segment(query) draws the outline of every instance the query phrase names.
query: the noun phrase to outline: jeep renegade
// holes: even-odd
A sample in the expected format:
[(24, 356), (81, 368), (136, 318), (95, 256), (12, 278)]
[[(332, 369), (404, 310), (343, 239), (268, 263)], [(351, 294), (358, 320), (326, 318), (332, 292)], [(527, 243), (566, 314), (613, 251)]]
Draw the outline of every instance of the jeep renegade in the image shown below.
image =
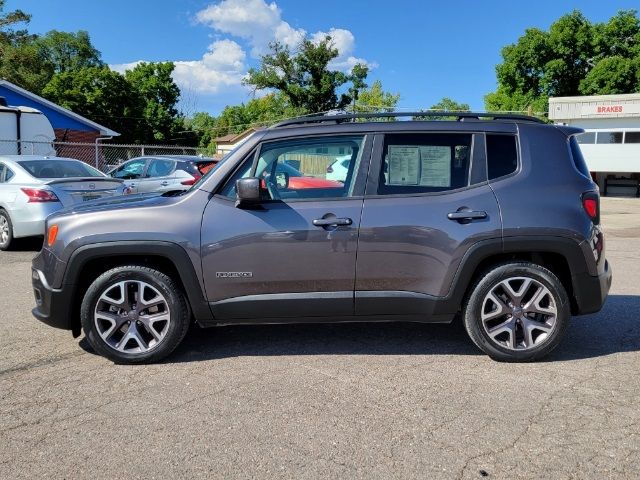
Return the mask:
[[(44, 246), (33, 262), (32, 279), (36, 302), (35, 317), (52, 326), (84, 334), (94, 350), (118, 363), (154, 362), (166, 357), (179, 345), (192, 321), (203, 327), (232, 324), (377, 321), (449, 322), (460, 317), (473, 343), (497, 361), (532, 361), (545, 356), (561, 342), (571, 316), (599, 311), (612, 284), (600, 221), (598, 188), (592, 180), (575, 137), (583, 130), (549, 124), (528, 116), (447, 112), (454, 120), (431, 113), (394, 113), (306, 117), (290, 120), (254, 134), (186, 192), (128, 196), (79, 204), (48, 218)], [(327, 181), (327, 170), (337, 159), (346, 160), (344, 178)], [(291, 170), (323, 181), (301, 188), (291, 180)], [(412, 121), (372, 121), (396, 119), (411, 116)]]

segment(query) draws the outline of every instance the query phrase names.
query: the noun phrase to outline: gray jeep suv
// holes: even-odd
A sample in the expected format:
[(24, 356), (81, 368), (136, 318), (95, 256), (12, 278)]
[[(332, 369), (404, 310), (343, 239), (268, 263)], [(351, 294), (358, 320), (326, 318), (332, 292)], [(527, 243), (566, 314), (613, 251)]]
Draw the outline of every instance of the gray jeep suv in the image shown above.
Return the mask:
[[(262, 323), (384, 321), (449, 322), (460, 316), (473, 342), (495, 360), (529, 361), (541, 358), (559, 345), (571, 316), (600, 311), (611, 285), (611, 270), (605, 258), (604, 240), (599, 219), (599, 192), (589, 174), (575, 137), (581, 129), (546, 124), (531, 117), (460, 113), (451, 120), (423, 113), (308, 116), (287, 121), (256, 133), (187, 191), (125, 197), (80, 204), (48, 218), (45, 245), (33, 262), (34, 316), (50, 325), (84, 334), (96, 351), (118, 363), (153, 362), (169, 355), (184, 337), (192, 321), (201, 326)], [(349, 159), (344, 182), (326, 178), (328, 166), (347, 155)], [(400, 116), (414, 116), (412, 121), (366, 121)], [(300, 171), (303, 176), (291, 177), (288, 171)]]

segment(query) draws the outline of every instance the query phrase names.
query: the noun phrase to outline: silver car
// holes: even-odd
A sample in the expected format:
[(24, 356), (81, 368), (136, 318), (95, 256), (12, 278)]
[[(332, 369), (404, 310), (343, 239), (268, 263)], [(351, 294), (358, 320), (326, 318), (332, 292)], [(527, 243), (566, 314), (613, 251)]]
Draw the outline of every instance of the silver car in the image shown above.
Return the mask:
[(111, 177), (124, 180), (123, 193), (128, 194), (155, 192), (164, 192), (180, 190), (187, 190), (217, 163), (216, 159), (204, 157), (184, 155), (158, 155), (133, 158), (108, 173)]
[(112, 196), (120, 193), (122, 180), (113, 179), (90, 166), (75, 159), (29, 155), (0, 155), (0, 250), (8, 250), (15, 238), (44, 235), (44, 222), (47, 216), (59, 210), (77, 203)]

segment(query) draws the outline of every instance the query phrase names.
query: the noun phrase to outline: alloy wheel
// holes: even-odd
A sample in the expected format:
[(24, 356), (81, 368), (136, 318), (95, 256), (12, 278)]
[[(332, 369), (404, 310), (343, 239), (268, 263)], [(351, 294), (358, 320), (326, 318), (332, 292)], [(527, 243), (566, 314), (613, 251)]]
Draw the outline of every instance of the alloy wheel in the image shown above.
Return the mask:
[(170, 327), (171, 317), (168, 303), (165, 297), (154, 287), (143, 281), (131, 280), (116, 283), (106, 288), (100, 296), (94, 311), (94, 321), (98, 334), (107, 345), (118, 352), (133, 354), (145, 353), (155, 348), (163, 341)]
[(539, 281), (532, 278), (519, 276), (504, 279), (491, 288), (484, 298), (482, 305), (481, 318), (484, 330), (495, 343), (511, 350), (527, 350), (539, 345), (546, 341), (556, 327), (557, 319), (557, 306), (555, 298), (549, 289)]
[(4, 246), (9, 242), (10, 234), (10, 228), (9, 223), (7, 219), (4, 215), (0, 215), (0, 245)]

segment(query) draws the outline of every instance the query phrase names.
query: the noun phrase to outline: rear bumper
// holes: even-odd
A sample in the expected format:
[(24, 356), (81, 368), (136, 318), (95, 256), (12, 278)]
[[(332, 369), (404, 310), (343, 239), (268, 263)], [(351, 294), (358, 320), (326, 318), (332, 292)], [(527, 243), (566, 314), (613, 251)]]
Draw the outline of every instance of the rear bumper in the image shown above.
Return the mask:
[(72, 330), (74, 323), (71, 313), (71, 303), (70, 289), (55, 289), (49, 286), (43, 273), (39, 269), (32, 268), (32, 283), (36, 306), (32, 311), (35, 318), (50, 326), (61, 329)]
[(45, 232), (45, 221), (48, 216), (62, 209), (62, 205), (58, 202), (48, 202), (39, 204), (35, 203), (31, 204), (24, 208), (10, 212), (14, 231), (14, 238), (36, 236), (42, 236)]
[(609, 262), (605, 260), (605, 268), (603, 273), (596, 276), (592, 276), (585, 272), (572, 278), (577, 310), (574, 314), (581, 315), (598, 312), (603, 306), (605, 302), (612, 283), (612, 270)]

